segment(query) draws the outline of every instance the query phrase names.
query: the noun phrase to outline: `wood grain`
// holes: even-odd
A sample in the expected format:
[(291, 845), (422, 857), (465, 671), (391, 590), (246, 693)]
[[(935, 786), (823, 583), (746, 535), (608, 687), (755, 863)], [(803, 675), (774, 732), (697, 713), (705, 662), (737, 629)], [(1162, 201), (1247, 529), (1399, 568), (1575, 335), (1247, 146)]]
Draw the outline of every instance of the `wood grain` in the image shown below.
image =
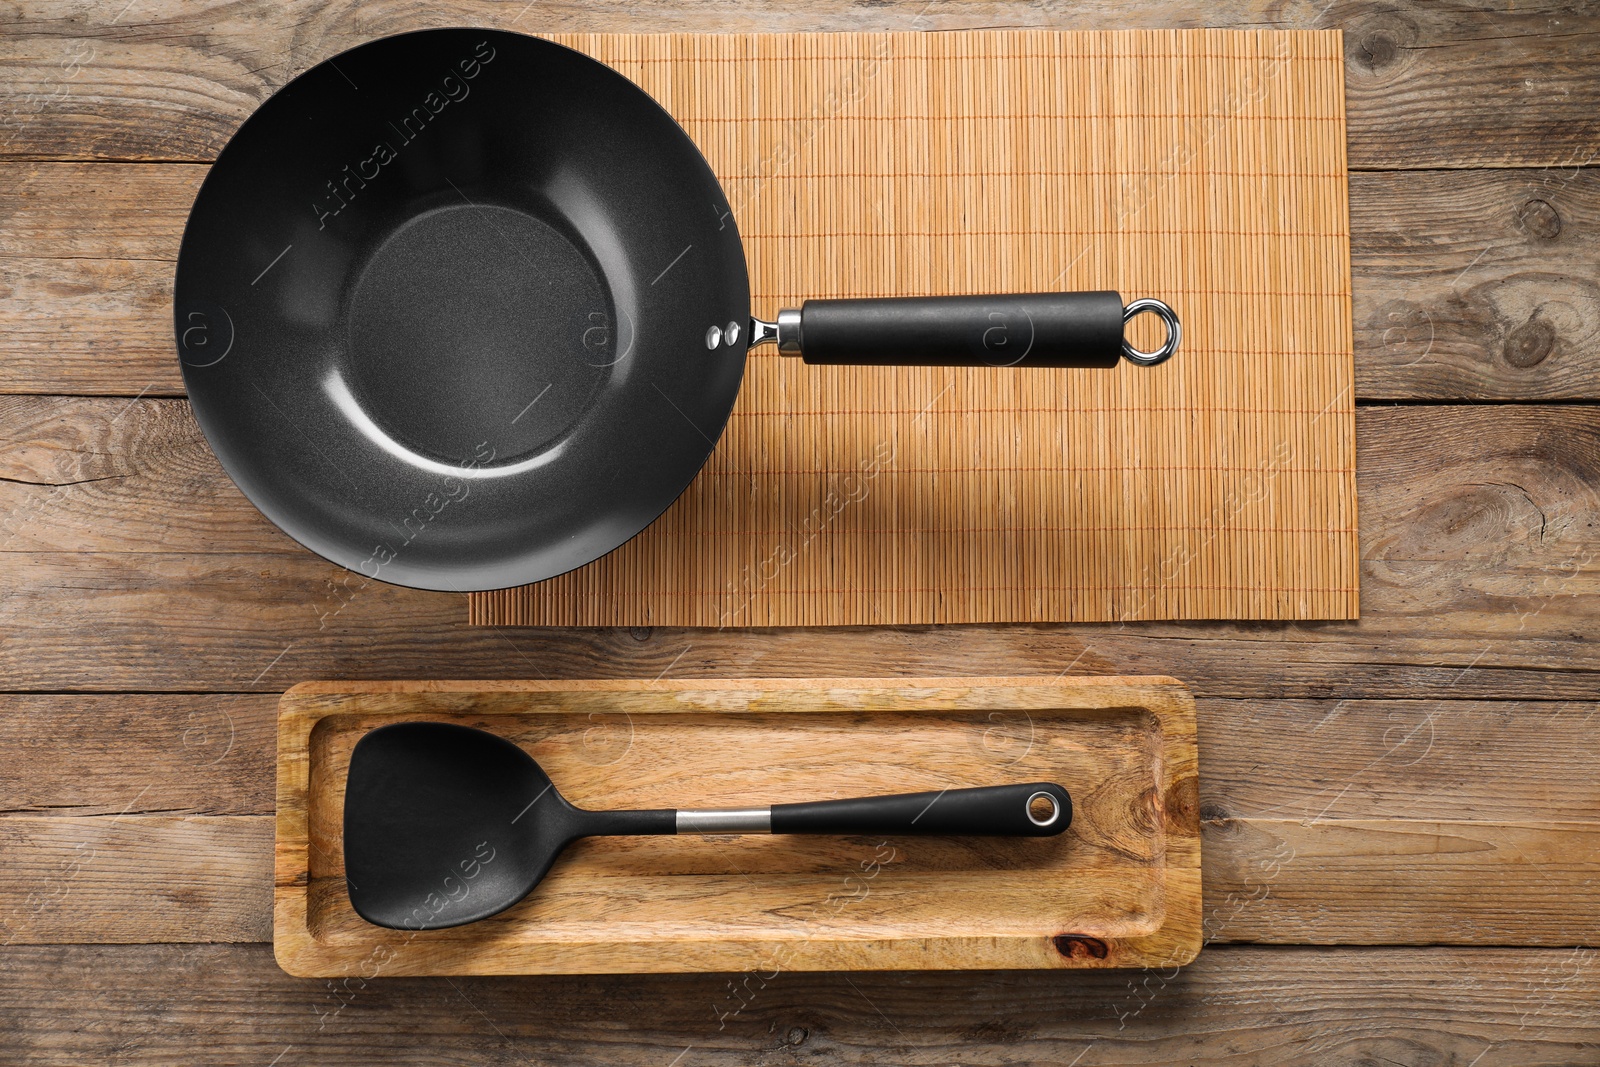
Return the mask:
[(0, 900), (0, 941), (6, 943), (81, 940), (97, 927), (96, 940), (135, 942), (212, 940), (219, 941), (261, 941), (271, 927), (262, 921), (271, 911), (269, 874), (273, 820), (266, 816), (193, 817), (144, 815), (101, 817), (48, 817), (14, 816), (0, 818), (0, 849), (6, 856)]
[(367, 582), (303, 552), (264, 521), (228, 484), (178, 403), (147, 400), (11, 398), (3, 402), (9, 444), (1, 454), (0, 521), (7, 597), (0, 601), (6, 656), (0, 663), (0, 687), (15, 690), (278, 690), (304, 677), (652, 677), (667, 669), (679, 677), (737, 673), (758, 676), (932, 674), (964, 661), (1007, 674), (1174, 672), (1202, 695), (1592, 699), (1600, 652), (1588, 637), (1600, 567), (1600, 430), (1593, 407), (1367, 408), (1358, 415), (1364, 616), (1359, 623), (1290, 626), (1224, 624), (771, 630), (525, 630), (465, 628), (462, 598)]
[(264, 519), (231, 482), (205, 441), (185, 402), (57, 397), (0, 397), (0, 551), (30, 548), (59, 551), (144, 551), (164, 549), (209, 553), (300, 553), (296, 543)]
[[(1235, 820), (1417, 819), (1515, 824), (1554, 819), (1600, 823), (1600, 779), (1585, 770), (1600, 762), (1600, 701), (1390, 700), (1292, 700), (1208, 698), (1197, 702), (1197, 720), (1204, 765), (1201, 787), (1202, 814), (1216, 833)], [(18, 757), (0, 764), (0, 815), (272, 814), (278, 694), (267, 694), (9, 694), (0, 696), (0, 747)], [(1002, 720), (991, 743), (1026, 735)]]
[(0, 1058), (40, 1065), (98, 1062), (145, 1065), (370, 1063), (460, 1066), (517, 1063), (695, 1064), (746, 1065), (753, 1063), (936, 1064), (1219, 1065), (1276, 1064), (1294, 1067), (1391, 1063), (1520, 1067), (1590, 1063), (1600, 1035), (1600, 963), (1594, 950), (1214, 948), (1182, 971), (992, 972), (939, 974), (781, 974), (765, 984), (747, 975), (626, 976), (352, 980), (346, 984), (293, 978), (276, 969), (267, 945), (11, 947), (0, 951)]
[(2, 694), (0, 702), (0, 800), (0, 814), (107, 816), (159, 812), (183, 815), (258, 814), (272, 812), (276, 701), (271, 695), (76, 695)]
[(1219, 834), (1235, 819), (1286, 819), (1297, 823), (1341, 819), (1448, 820), (1513, 825), (1561, 820), (1600, 823), (1600, 779), (1584, 770), (1600, 759), (1600, 701), (1344, 700), (1200, 700), (1197, 713), (1203, 765), (1201, 796), (1203, 816)]
[[(1360, 399), (1592, 399), (1600, 396), (1600, 291), (1592, 269), (1600, 250), (1600, 169), (1355, 173), (1350, 176), (1351, 236), (1357, 395)], [(173, 349), (170, 316), (171, 281), (184, 220), (207, 167), (193, 164), (0, 163), (0, 328), (5, 338), (0, 392), (181, 396), (183, 387)]]
[[(179, 455), (147, 442), (136, 470), (92, 454), (116, 412), (62, 407), (10, 434), (0, 476), (61, 481), (60, 470), (129, 476), (78, 486), (0, 484), (10, 548), (171, 546), (191, 562), (215, 546), (224, 566), (143, 574), (138, 563), (58, 565), (20, 585), (30, 605), (0, 622), (7, 685), (235, 688), (260, 675), (263, 690), (312, 674), (463, 674), (928, 673), (943, 671), (1186, 673), (1205, 691), (1326, 695), (1328, 700), (1201, 701), (1206, 856), (1250, 895), (1275, 862), (1274, 894), (1238, 910), (1212, 897), (1208, 934), (1246, 937), (1251, 915), (1321, 938), (1359, 915), (1350, 900), (1415, 920), (1421, 909), (1386, 896), (1382, 839), (1432, 819), (1450, 842), (1485, 833), (1480, 824), (1596, 819), (1592, 764), (1594, 554), (1589, 500), (1592, 411), (1363, 412), (1361, 492), (1369, 565), (1413, 558), (1412, 570), (1378, 572), (1398, 611), (1356, 626), (1028, 628), (760, 633), (533, 632), (459, 640), (459, 601), (395, 601), (402, 614), (323, 636), (314, 613), (345, 602), (314, 567), (268, 580), (272, 557), (294, 553), (225, 485), (180, 411), (162, 423)], [(413, 2), (232, 4), (144, 0), (126, 10), (55, 0), (8, 9), (0, 59), (0, 151), (22, 159), (208, 159), (270, 89), (331, 52), (424, 19), (574, 30), (949, 28), (960, 26), (1342, 25), (1353, 167), (1524, 167), (1534, 171), (1352, 175), (1358, 389), (1364, 399), (1595, 398), (1593, 272), (1593, 139), (1595, 11), (1550, 1), (1516, 6), (1247, 1), (1218, 4), (848, 3), (752, 8), (734, 3), (454, 4), (420, 14)], [(703, 1062), (1000, 1063), (1574, 1064), (1591, 1062), (1599, 1039), (1600, 961), (1591, 950), (1267, 948), (1215, 945), (1178, 976), (1017, 972), (884, 976), (782, 975), (718, 1030), (744, 976), (387, 980), (340, 989), (283, 975), (266, 945), (14, 946), (0, 952), (0, 1061), (40, 1063), (392, 1063)], [(165, 305), (178, 232), (204, 165), (52, 167), (0, 166), (0, 392), (176, 394)], [(235, 763), (262, 744), (258, 729), (211, 771), (191, 771), (182, 733), (226, 699), (271, 710), (271, 696), (40, 694), (6, 698), (4, 750), (28, 758), (0, 760), (6, 811), (65, 810), (107, 822), (148, 785), (117, 831), (154, 812), (259, 812), (261, 779)], [(266, 936), (266, 914), (196, 922), (189, 904), (130, 897), (127, 872), (89, 893), (101, 856), (69, 895), (39, 912), (39, 937), (147, 937), (165, 921), (175, 937)], [(1464, 889), (1424, 921), (1501, 906), (1506, 921), (1540, 866), (1520, 871), (1498, 830), (1452, 879), (1485, 857), (1488, 905)], [(271, 858), (234, 819), (205, 819), (216, 863), (260, 889)], [(114, 632), (26, 634), (98, 578), (111, 579), (96, 608)], [(120, 840), (167, 871), (184, 870), (170, 820)], [(25, 864), (60, 878), (80, 835), (43, 833)], [(1360, 889), (1321, 918), (1304, 885), (1337, 891), (1344, 878)], [(1291, 879), (1305, 849), (1347, 855), (1334, 879), (1319, 860)], [(0, 884), (0, 915), (50, 886)], [(104, 714), (128, 740), (119, 749), (95, 726)], [(1406, 865), (1450, 862), (1412, 849)], [(157, 465), (184, 487), (163, 495)], [(1560, 904), (1535, 899), (1536, 924)], [(18, 572), (1, 563), (8, 601)]]
[(1054, 626), (958, 627), (880, 630), (638, 631), (465, 629), (460, 599), (351, 584), (331, 565), (291, 556), (11, 553), (5, 561), (11, 596), (0, 604), (0, 625), (8, 631), (0, 684), (15, 690), (268, 689), (308, 675), (490, 677), (713, 677), (735, 671), (765, 677), (796, 677), (832, 671), (923, 676), (964, 662), (1048, 678), (1060, 673), (1115, 674), (1129, 670), (1173, 669), (1205, 695), (1593, 699), (1596, 653), (1583, 628), (1593, 613), (1593, 573), (1484, 576), (1488, 590), (1431, 583), (1479, 577), (1438, 563), (1384, 569), (1394, 605), (1374, 608), (1358, 627), (1290, 630), (1215, 624), (1148, 624), (1107, 631)]
[[(1207, 943), (1567, 946), (1593, 944), (1599, 935), (1600, 822), (1497, 823), (1393, 818), (1348, 818), (1238, 818), (1204, 825), (1205, 866), (1200, 931)], [(11, 943), (268, 941), (273, 937), (271, 817), (262, 816), (177, 817), (128, 815), (119, 820), (11, 816), (0, 820), (0, 839), (11, 862), (0, 873), (0, 939)], [(354, 921), (336, 920), (324, 935), (359, 962), (374, 948)], [(394, 965), (411, 971), (434, 966), (414, 944), (393, 943)], [(606, 884), (593, 890), (618, 915), (636, 905), (635, 893)], [(974, 903), (1008, 899), (992, 882), (949, 891)], [(318, 883), (318, 908), (339, 911), (339, 885)], [(698, 907), (691, 899), (673, 899), (673, 912), (687, 924)], [(643, 878), (641, 892), (667, 895), (675, 885)], [(928, 966), (945, 968), (956, 960), (932, 952)], [(645, 961), (624, 970), (644, 970), (660, 965)], [(737, 939), (759, 953), (759, 939)], [(790, 963), (803, 967), (809, 956), (800, 952)], [(731, 908), (745, 899), (733, 894), (724, 899)]]
[(185, 219), (207, 167), (190, 165), (44, 164), (0, 164), (0, 320), (6, 363), (3, 391), (58, 393), (100, 392), (160, 395), (181, 391), (171, 323), (172, 279)]
[[(1323, 942), (1594, 943), (1600, 784), (1588, 770), (1600, 755), (1595, 702), (1202, 700), (1198, 708), (1205, 873), (1204, 934), (1212, 942)], [(12, 708), (29, 706), (35, 733), (61, 723), (61, 746), (80, 745), (89, 754), (73, 765), (84, 779), (108, 783), (91, 796), (48, 761), (37, 763), (36, 809), (120, 813), (127, 853), (117, 867), (98, 859), (72, 875), (70, 896), (53, 892), (80, 853), (75, 832), (20, 836), (11, 875), (0, 867), (0, 900), (50, 902), (12, 919), (6, 935), (21, 941), (138, 941), (153, 927), (172, 940), (210, 941), (220, 927), (250, 941), (270, 936), (266, 898), (252, 888), (218, 914), (126, 892), (128, 884), (175, 885), (193, 869), (241, 872), (238, 885), (259, 887), (271, 877), (271, 844), (258, 819), (175, 820), (168, 814), (219, 807), (183, 793), (185, 776), (196, 777), (183, 745), (151, 746), (143, 761), (109, 743), (122, 731), (114, 697), (96, 698), (85, 715), (74, 712), (80, 696), (12, 697)], [(216, 765), (215, 776), (232, 778), (273, 759), (273, 738), (253, 729)], [(214, 698), (179, 697), (168, 720), (176, 731), (189, 704), (211, 721)], [(1000, 722), (995, 744), (1021, 738), (1018, 722)], [(270, 719), (273, 697), (242, 697)], [(105, 819), (64, 820), (73, 830)], [(597, 745), (616, 740), (617, 731), (600, 731)], [(203, 837), (195, 822), (216, 825)]]
[[(1599, 939), (1600, 823), (1547, 822), (1491, 825), (1448, 820), (1250, 820), (1238, 821), (1205, 837), (1207, 936), (1231, 940), (1295, 944), (1496, 944), (1591, 945)], [(1225, 833), (1257, 839), (1229, 847), (1219, 845)]]
[(1600, 169), (1352, 174), (1351, 179), (1352, 259), (1357, 396), (1367, 399), (1438, 399), (1471, 400), (1593, 398), (1600, 394), (1600, 282), (1594, 266), (1600, 259)]
[(1083, 29), (1195, 26), (1254, 28), (1343, 28), (1353, 167), (1573, 166), (1594, 157), (1591, 117), (1600, 105), (1591, 63), (1600, 14), (1549, 0), (1507, 11), (1413, 0), (1377, 8), (1358, 0), (1232, 0), (1224, 4), (1088, 4), (903, 0), (869, 6), (834, 0), (759, 11), (725, 0), (694, 3), (505, 4), (457, 0), (445, 8), (401, 0), (352, 6), (326, 1), (296, 3), (294, 18), (283, 18), (281, 6), (261, 2), (188, 4), (178, 0), (145, 0), (120, 15), (84, 10), (66, 0), (35, 0), (17, 14), (7, 60), (11, 92), (0, 108), (0, 151), (12, 158), (210, 160), (254, 107), (295, 74), (336, 53), (372, 38), (433, 25), (477, 25), (533, 32), (777, 32), (1041, 27)]

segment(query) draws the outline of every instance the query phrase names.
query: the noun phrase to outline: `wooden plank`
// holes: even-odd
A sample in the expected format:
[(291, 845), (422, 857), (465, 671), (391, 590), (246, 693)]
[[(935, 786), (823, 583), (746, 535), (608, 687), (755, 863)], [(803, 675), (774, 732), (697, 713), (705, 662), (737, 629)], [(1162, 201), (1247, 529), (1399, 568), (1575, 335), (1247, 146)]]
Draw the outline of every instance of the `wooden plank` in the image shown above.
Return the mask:
[[(1595, 702), (1359, 701), (1200, 701), (1205, 936), (1212, 941), (1592, 944), (1600, 934), (1600, 782), (1589, 772), (1600, 753)], [(112, 782), (87, 799), (58, 759), (23, 763), (38, 768), (37, 809), (102, 810), (120, 818), (0, 818), (8, 865), (0, 870), (0, 898), (13, 908), (2, 936), (22, 941), (140, 941), (158, 931), (167, 940), (270, 937), (271, 836), (260, 817), (181, 819), (167, 813), (205, 808), (175, 781), (194, 773), (191, 752), (154, 726), (142, 766), (110, 743), (127, 732), (124, 722), (150, 714), (147, 697), (107, 697), (79, 710), (80, 696), (8, 698), (6, 721), (23, 708), (46, 708), (29, 719), (36, 730), (63, 727), (62, 745), (78, 744), (87, 754), (73, 765), (80, 775)], [(245, 777), (273, 756), (272, 738), (251, 730), (217, 763), (218, 777)], [(1028, 719), (1008, 712), (987, 741), (1005, 751), (1027, 743)], [(183, 888), (197, 880), (199, 897), (176, 903), (161, 894), (128, 893), (129, 884)], [(199, 698), (184, 698), (167, 718), (175, 733), (184, 705), (206, 709)], [(253, 707), (271, 712), (272, 697), (250, 697)]]
[(204, 439), (185, 402), (29, 396), (0, 399), (0, 551), (32, 548), (59, 551), (94, 551), (115, 545), (115, 551), (177, 550), (253, 554), (303, 552), (295, 542), (267, 522), (230, 481)]
[[(1509, 575), (1495, 592), (1433, 584), (1485, 575), (1439, 564), (1385, 569), (1388, 597), (1371, 599), (1360, 625), (1146, 624), (1120, 629), (1045, 626), (920, 628), (888, 630), (513, 630), (466, 627), (463, 598), (367, 583), (309, 557), (163, 554), (7, 553), (4, 566), (9, 595), (0, 605), (7, 655), (0, 667), (0, 686), (15, 690), (266, 690), (306, 676), (577, 677), (709, 677), (735, 670), (774, 678), (839, 673), (886, 676), (925, 675), (966, 663), (1017, 674), (1118, 674), (1139, 670), (1172, 670), (1205, 695), (1593, 699), (1597, 654), (1583, 629), (1594, 615), (1593, 567), (1572, 578)], [(1499, 613), (1473, 606), (1484, 599), (1500, 603)], [(1522, 615), (1531, 619), (1526, 632), (1515, 631)]]
[(1389, 819), (1487, 822), (1510, 825), (1548, 821), (1600, 822), (1600, 778), (1586, 770), (1600, 763), (1600, 700), (1581, 701), (1355, 700), (1292, 701), (1201, 700), (1197, 710), (1202, 761), (1201, 790), (1202, 816), (1220, 832), (1235, 818), (1313, 823), (1332, 819)]
[(269, 695), (237, 694), (169, 695), (120, 694), (113, 696), (87, 695), (4, 694), (0, 696), (0, 750), (8, 755), (0, 764), (0, 814), (119, 815), (129, 812), (165, 812), (187, 815), (272, 813), (276, 699)]
[(0, 847), (7, 859), (0, 877), (0, 940), (7, 944), (90, 940), (120, 942), (200, 941), (256, 941), (270, 938), (272, 821), (271, 816), (169, 816), (144, 814), (103, 817), (54, 817), (10, 816), (0, 819)]
[(1593, 895), (1600, 847), (1600, 786), (1585, 769), (1600, 751), (1591, 731), (1600, 702), (1509, 704), (1457, 701), (1200, 703), (1208, 938), (1319, 943), (1367, 941), (1380, 925), (1383, 941), (1518, 943), (1530, 932), (1548, 943), (1593, 943), (1600, 933), (1594, 920), (1567, 909), (1567, 903)]
[(1204, 836), (1207, 938), (1291, 944), (1464, 944), (1590, 945), (1600, 939), (1600, 823), (1536, 823), (1495, 825), (1448, 820), (1243, 820), (1233, 821)]
[(628, 976), (350, 980), (346, 985), (289, 977), (275, 968), (267, 945), (7, 947), (0, 954), (0, 1059), (41, 1065), (115, 1062), (130, 1067), (172, 1064), (412, 1064), (567, 1063), (739, 1065), (788, 1062), (946, 1064), (1206, 1065), (1420, 1063), (1499, 1067), (1589, 1063), (1600, 1034), (1600, 971), (1595, 950), (1328, 949), (1243, 947), (1212, 949), (1182, 971)]
[(1591, 398), (1600, 395), (1600, 285), (1593, 266), (1600, 257), (1600, 169), (1504, 171), (1355, 174), (1351, 176), (1352, 263), (1357, 395), (1364, 399), (1465, 399), (1469, 400)]
[(1361, 167), (1571, 166), (1595, 153), (1592, 120), (1600, 102), (1591, 62), (1600, 14), (1570, 5), (1540, 4), (1504, 12), (1407, 0), (1376, 10), (1358, 0), (1307, 0), (1281, 5), (1260, 0), (1154, 5), (1031, 3), (1021, 0), (964, 3), (905, 0), (868, 6), (833, 0), (759, 11), (725, 0), (683, 8), (669, 3), (518, 6), (459, 0), (447, 12), (419, 3), (390, 5), (381, 14), (326, 2), (297, 2), (292, 18), (261, 0), (231, 5), (145, 0), (120, 14), (85, 11), (68, 0), (34, 0), (12, 20), (7, 74), (12, 90), (0, 109), (0, 153), (15, 159), (211, 159), (254, 107), (290, 78), (322, 59), (374, 37), (434, 25), (476, 25), (536, 32), (767, 32), (831, 30), (947, 30), (1001, 26), (1081, 29), (1214, 26), (1245, 28), (1342, 28), (1345, 32), (1351, 165)]
[(8, 365), (14, 352), (16, 362), (5, 376), (18, 392), (108, 393), (161, 395), (181, 393), (181, 381), (172, 340), (172, 264), (126, 260), (10, 258), (0, 260), (0, 296), (6, 303), (0, 319)]
[(182, 383), (174, 353), (171, 302), (177, 250), (190, 206), (208, 167), (191, 165), (39, 164), (0, 164), (0, 294), (5, 298), (0, 317), (7, 367), (0, 390), (53, 393), (181, 394)]
[[(1203, 826), (1203, 933), (1207, 943), (1347, 944), (1582, 945), (1600, 940), (1600, 822), (1499, 823), (1392, 818), (1330, 819), (1306, 820), (1236, 818)], [(268, 941), (272, 938), (272, 818), (265, 816), (179, 817), (131, 814), (120, 817), (0, 817), (0, 841), (9, 862), (0, 871), (0, 939), (11, 943)], [(337, 941), (347, 942), (359, 932), (339, 926), (330, 930)]]
[[(1570, 399), (1600, 397), (1600, 289), (1591, 268), (1600, 252), (1600, 169), (1481, 172), (1354, 173), (1350, 182), (1353, 294), (1358, 398), (1367, 399)], [(37, 393), (181, 395), (184, 390), (173, 348), (170, 314), (171, 281), (184, 220), (207, 167), (189, 164), (0, 163), (0, 274), (0, 332), (5, 337), (0, 392)]]
[(763, 676), (935, 674), (963, 662), (1018, 675), (1172, 673), (1204, 696), (1592, 699), (1600, 649), (1589, 639), (1600, 567), (1600, 424), (1588, 406), (1364, 409), (1358, 416), (1364, 613), (1360, 623), (961, 627), (852, 630), (515, 630), (466, 628), (464, 598), (373, 583), (302, 552), (259, 517), (226, 481), (175, 401), (12, 398), (0, 410), (17, 430), (0, 461), (0, 548), (7, 595), (0, 603), (0, 688), (15, 690), (274, 690), (305, 677), (652, 677), (667, 669), (681, 677), (729, 672)]
[[(1203, 763), (1200, 800), (1203, 817), (1217, 830), (1231, 820), (1417, 819), (1517, 824), (1544, 820), (1600, 822), (1600, 777), (1587, 772), (1600, 763), (1600, 701), (1346, 700), (1212, 699), (1196, 704)], [(0, 814), (109, 815), (157, 812), (178, 815), (272, 813), (278, 694), (0, 694), (0, 748), (17, 757), (0, 764)], [(1032, 729), (1026, 715), (1001, 714), (983, 744), (997, 754), (1017, 752), (1029, 743)]]

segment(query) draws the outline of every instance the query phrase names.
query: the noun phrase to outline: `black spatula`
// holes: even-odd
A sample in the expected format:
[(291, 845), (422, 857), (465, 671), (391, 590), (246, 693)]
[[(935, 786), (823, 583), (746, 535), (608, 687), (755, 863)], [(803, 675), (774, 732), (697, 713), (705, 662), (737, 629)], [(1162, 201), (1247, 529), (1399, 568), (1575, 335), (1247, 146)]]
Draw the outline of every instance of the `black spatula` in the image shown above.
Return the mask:
[(380, 727), (363, 736), (352, 753), (345, 800), (343, 841), (349, 896), (356, 912), (372, 924), (399, 929), (441, 929), (482, 919), (514, 906), (537, 885), (566, 844), (585, 836), (763, 833), (814, 834), (1054, 836), (1069, 827), (1072, 810), (1068, 792), (1058, 784), (1039, 782), (739, 809), (581, 810), (565, 800), (536, 762), (517, 745), (485, 731), (450, 724), (410, 722)]

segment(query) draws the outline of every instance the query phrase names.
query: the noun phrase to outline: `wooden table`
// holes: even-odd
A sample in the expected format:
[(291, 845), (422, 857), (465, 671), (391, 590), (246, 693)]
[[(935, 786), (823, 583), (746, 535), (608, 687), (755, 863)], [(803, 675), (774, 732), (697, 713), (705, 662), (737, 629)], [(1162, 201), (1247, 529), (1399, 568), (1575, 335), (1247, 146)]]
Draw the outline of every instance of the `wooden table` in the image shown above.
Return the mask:
[[(1591, 3), (1531, 3), (1501, 15), (1464, 3), (1227, 0), (1154, 4), (922, 0), (749, 5), (733, 0), (496, 3), (28, 0), (7, 7), (0, 43), (0, 678), (0, 1061), (8, 1063), (865, 1063), (1600, 1063), (1600, 951), (1600, 822), (1600, 372), (1600, 11)], [(864, 630), (548, 631), (468, 629), (461, 597), (355, 584), (272, 529), (227, 481), (190, 418), (171, 344), (169, 294), (179, 231), (207, 162), (264, 96), (318, 60), (379, 34), (452, 22), (540, 30), (691, 31), (1153, 26), (1343, 27), (1347, 38), (1364, 611), (1360, 623), (973, 627)], [(302, 678), (1056, 674), (1062, 671), (1182, 676), (1200, 697), (1208, 948), (1182, 973), (987, 973), (306, 981), (281, 974), (269, 950), (275, 694)]]

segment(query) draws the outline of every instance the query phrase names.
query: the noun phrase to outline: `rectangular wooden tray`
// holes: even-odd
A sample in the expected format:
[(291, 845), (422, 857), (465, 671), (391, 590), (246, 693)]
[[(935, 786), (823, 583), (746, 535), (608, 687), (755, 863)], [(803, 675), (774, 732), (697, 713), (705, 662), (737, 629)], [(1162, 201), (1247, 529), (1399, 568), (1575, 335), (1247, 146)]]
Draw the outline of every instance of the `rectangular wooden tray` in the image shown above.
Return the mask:
[[(941, 679), (304, 683), (283, 695), (279, 718), (275, 888), (275, 953), (286, 972), (310, 977), (626, 972), (1175, 966), (1192, 960), (1201, 944), (1200, 852), (1194, 706), (1186, 687), (1168, 678), (945, 678)], [(1059, 780), (1074, 796), (1074, 820), (1067, 834), (1045, 839), (745, 836), (588, 839), (570, 848), (526, 901), (492, 919), (437, 932), (393, 931), (366, 924), (351, 910), (344, 884), (341, 835), (344, 782), (354, 741), (375, 726), (406, 719), (474, 725), (511, 738), (535, 756), (567, 798), (584, 807), (725, 807), (1036, 780)]]

